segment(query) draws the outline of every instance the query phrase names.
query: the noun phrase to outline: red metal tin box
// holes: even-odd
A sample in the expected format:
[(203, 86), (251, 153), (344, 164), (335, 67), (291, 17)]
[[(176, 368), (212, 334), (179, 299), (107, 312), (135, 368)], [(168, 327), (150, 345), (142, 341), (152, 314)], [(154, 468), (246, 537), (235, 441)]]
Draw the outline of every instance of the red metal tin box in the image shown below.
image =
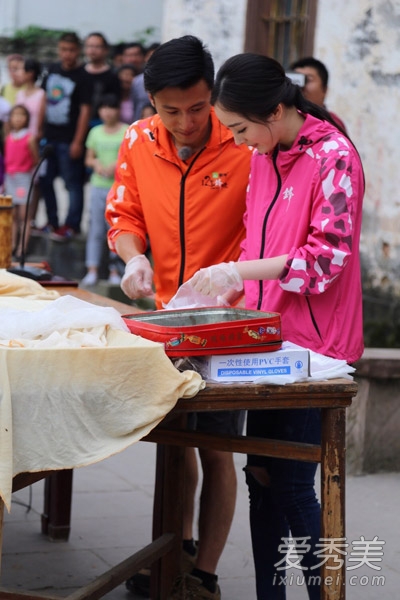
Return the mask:
[(154, 311), (141, 314), (124, 315), (123, 318), (131, 332), (153, 341), (164, 343), (166, 354), (172, 357), (196, 355), (206, 355), (251, 352), (262, 352), (279, 350), (282, 344), (281, 333), (281, 321), (280, 314), (260, 311), (234, 308), (218, 307), (214, 308), (204, 308)]

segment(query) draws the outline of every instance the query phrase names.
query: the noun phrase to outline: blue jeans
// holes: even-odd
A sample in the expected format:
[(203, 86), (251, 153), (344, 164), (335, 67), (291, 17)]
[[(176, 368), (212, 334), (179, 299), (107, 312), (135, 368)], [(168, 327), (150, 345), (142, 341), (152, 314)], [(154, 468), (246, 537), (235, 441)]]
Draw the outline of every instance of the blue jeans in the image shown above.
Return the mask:
[[(283, 538), (301, 538), (305, 553), (298, 551), (299, 563), (303, 569), (293, 568), (288, 573), (293, 573), (295, 582), (306, 583), (310, 600), (319, 600), (320, 596), (319, 568), (309, 569), (321, 562), (321, 557), (315, 555), (316, 545), (320, 540), (320, 506), (316, 496), (314, 487), (317, 464), (294, 460), (249, 455), (247, 465), (245, 469), (250, 501), (250, 523), (258, 600), (285, 600), (286, 594), (284, 560), (288, 547)], [(296, 409), (294, 410), (249, 411), (247, 422), (247, 435), (289, 441), (319, 444), (321, 436), (320, 409)], [(267, 473), (267, 479), (263, 478), (251, 471), (251, 466), (262, 467)], [(297, 562), (294, 557), (290, 555), (292, 564)]]
[(85, 172), (84, 161), (84, 157), (77, 159), (72, 159), (69, 154), (69, 143), (50, 141), (49, 142), (54, 149), (54, 154), (47, 159), (46, 173), (40, 179), (41, 188), (45, 201), (48, 223), (56, 229), (59, 227), (58, 210), (56, 197), (54, 187), (54, 179), (58, 176), (62, 177), (69, 194), (69, 205), (65, 225), (79, 232), (83, 209), (84, 197), (83, 189)]

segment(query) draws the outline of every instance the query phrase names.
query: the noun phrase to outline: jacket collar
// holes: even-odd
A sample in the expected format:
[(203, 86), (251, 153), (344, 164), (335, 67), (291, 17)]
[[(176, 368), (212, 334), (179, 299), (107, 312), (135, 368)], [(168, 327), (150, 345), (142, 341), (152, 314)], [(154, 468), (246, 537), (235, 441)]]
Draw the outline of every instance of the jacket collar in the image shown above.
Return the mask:
[(279, 153), (281, 156), (285, 154), (291, 156), (300, 154), (304, 152), (309, 148), (313, 146), (326, 136), (333, 133), (337, 132), (336, 128), (330, 123), (316, 118), (309, 114), (304, 114), (305, 120), (297, 135), (291, 148), (286, 152)]
[[(156, 153), (170, 160), (177, 160), (177, 152), (172, 140), (172, 136), (165, 127), (159, 115), (155, 115), (152, 119), (152, 133), (156, 146)], [(205, 146), (208, 149), (218, 148), (221, 144), (231, 140), (234, 144), (233, 136), (229, 129), (222, 125), (216, 116), (213, 107), (210, 111), (211, 127), (211, 131), (209, 139)]]
[(297, 135), (290, 149), (283, 151), (279, 151), (279, 147), (265, 156), (271, 159), (276, 152), (278, 159), (281, 164), (290, 161), (311, 148), (325, 137), (333, 133), (341, 133), (330, 123), (316, 118), (309, 114), (302, 114), (305, 118), (304, 122)]

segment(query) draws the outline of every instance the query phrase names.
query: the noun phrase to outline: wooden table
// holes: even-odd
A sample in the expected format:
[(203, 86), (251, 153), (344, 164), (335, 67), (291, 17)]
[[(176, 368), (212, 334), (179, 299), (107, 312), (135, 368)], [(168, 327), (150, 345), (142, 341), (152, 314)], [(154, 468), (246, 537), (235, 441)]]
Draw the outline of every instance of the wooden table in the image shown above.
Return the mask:
[[(94, 600), (109, 592), (142, 567), (152, 563), (152, 599), (166, 600), (172, 582), (178, 572), (181, 552), (183, 487), (184, 449), (189, 446), (317, 462), (321, 464), (322, 538), (345, 538), (345, 408), (350, 405), (357, 390), (356, 383), (343, 379), (322, 382), (300, 383), (283, 386), (260, 384), (210, 384), (192, 399), (181, 399), (165, 420), (143, 440), (157, 443), (156, 481), (153, 516), (153, 542), (114, 567), (86, 586), (67, 596), (68, 600)], [(185, 431), (185, 421), (188, 411), (202, 411), (302, 408), (320, 408), (322, 416), (322, 445), (314, 445), (239, 436), (215, 435)], [(61, 526), (57, 518), (63, 514), (69, 515), (68, 507), (60, 505), (61, 495), (71, 497), (72, 471), (60, 471), (47, 478), (45, 500), (45, 513), (42, 518), (43, 531)], [(329, 571), (331, 558), (321, 569), (321, 579), (324, 583), (321, 594), (322, 600), (345, 600), (345, 565), (339, 570)], [(68, 293), (98, 305), (113, 306), (122, 313), (135, 312), (133, 307), (75, 288), (63, 288), (58, 289), (62, 294)], [(48, 475), (48, 473), (22, 474), (14, 479), (14, 488), (18, 489)], [(38, 600), (50, 597), (36, 594), (10, 592), (0, 588), (0, 599), (34, 598)]]
[[(192, 399), (180, 400), (167, 419), (144, 439), (158, 443), (156, 489), (154, 504), (153, 539), (173, 532), (176, 537), (173, 551), (163, 557), (153, 571), (152, 599), (165, 600), (172, 581), (176, 575), (181, 545), (182, 518), (182, 486), (176, 483), (183, 480), (183, 448), (189, 446), (317, 462), (321, 464), (321, 538), (345, 538), (345, 408), (350, 405), (357, 390), (357, 384), (344, 379), (339, 379), (321, 382), (300, 383), (283, 386), (260, 384), (210, 384)], [(182, 427), (184, 415), (191, 411), (210, 411), (244, 409), (255, 409), (259, 410), (305, 408), (320, 408), (322, 420), (322, 445), (314, 445), (238, 436), (215, 435), (185, 431)], [(338, 570), (333, 557), (321, 569), (322, 590), (321, 595), (322, 600), (345, 600), (345, 564)]]

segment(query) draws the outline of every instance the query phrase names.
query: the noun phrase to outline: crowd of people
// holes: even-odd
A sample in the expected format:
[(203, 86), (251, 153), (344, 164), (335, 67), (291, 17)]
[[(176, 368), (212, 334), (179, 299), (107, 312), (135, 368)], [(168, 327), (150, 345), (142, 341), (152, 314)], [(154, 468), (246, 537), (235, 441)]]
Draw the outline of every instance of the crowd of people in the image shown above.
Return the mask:
[[(112, 108), (117, 118), (118, 128), (122, 133), (135, 119), (155, 113), (143, 86), (142, 72), (147, 60), (158, 44), (145, 48), (139, 41), (116, 46), (114, 53), (103, 32), (90, 32), (83, 41), (72, 31), (60, 35), (57, 46), (58, 61), (43, 66), (35, 57), (12, 54), (7, 57), (8, 82), (1, 87), (0, 104), (0, 191), (12, 196), (15, 204), (12, 249), (14, 259), (19, 260), (23, 248), (27, 249), (30, 235), (49, 236), (54, 242), (65, 242), (80, 234), (84, 204), (86, 182), (97, 189), (101, 175), (91, 166), (94, 159), (107, 161), (101, 167), (109, 173), (100, 187), (110, 186), (113, 180), (112, 168), (115, 163), (121, 136), (112, 145), (112, 153), (108, 147), (111, 142), (107, 134), (114, 128), (103, 121), (101, 114), (110, 113), (104, 107)], [(92, 205), (89, 209), (89, 215), (86, 265), (88, 269), (86, 283), (93, 285), (97, 280), (94, 273), (106, 245), (106, 225), (103, 206), (91, 199), (95, 193), (91, 190), (89, 203), (97, 206), (98, 215)], [(54, 186), (55, 177), (62, 177), (68, 197), (68, 208), (65, 220), (60, 221), (59, 204)], [(103, 125), (105, 137), (98, 137), (101, 142), (89, 147), (90, 131)], [(36, 224), (39, 202), (43, 198), (47, 222), (39, 228)], [(116, 284), (119, 280), (113, 257), (109, 270), (110, 282)], [(29, 211), (24, 241), (22, 239), (26, 204), (30, 186)], [(43, 161), (30, 187), (31, 177), (42, 156)], [(98, 225), (102, 219), (103, 225), (100, 243)], [(97, 239), (97, 250), (93, 251), (93, 238)]]
[[(145, 49), (136, 42), (117, 49), (111, 61), (109, 43), (102, 33), (92, 32), (83, 44), (84, 64), (80, 39), (73, 33), (62, 34), (58, 45), (59, 61), (49, 66), (39, 86), (37, 62), (14, 55), (9, 58), (10, 79), (0, 109), (5, 117), (5, 185), (21, 208), (26, 200), (26, 189), (42, 144), (52, 149), (36, 184), (45, 201), (48, 221), (44, 233), (56, 241), (66, 241), (80, 232), (83, 204), (83, 185), (90, 169), (90, 222), (87, 240), (87, 271), (83, 284), (96, 284), (103, 245), (108, 239), (110, 276), (131, 300), (150, 296), (161, 310), (184, 283), (214, 302), (282, 313), (282, 338), (319, 353), (351, 363), (360, 358), (363, 348), (361, 280), (359, 250), (364, 179), (360, 158), (340, 119), (325, 109), (328, 78), (325, 66), (311, 56), (290, 66), (305, 77), (302, 87), (295, 84), (277, 60), (246, 52), (226, 60), (215, 77), (211, 53), (197, 37), (188, 35)], [(316, 464), (249, 455), (245, 470), (250, 500), (250, 524), (258, 600), (283, 600), (286, 588), (276, 585), (281, 543), (290, 537), (307, 542), (301, 566), (315, 575), (320, 565), (320, 507), (314, 488)], [(187, 448), (185, 469), (181, 574), (172, 588), (169, 600), (221, 600), (217, 571), (234, 515), (237, 483), (232, 453), (216, 450)], [(319, 409), (250, 411), (247, 416), (247, 435), (318, 445), (322, 433)], [(189, 428), (209, 433), (240, 435), (245, 421), (240, 411), (190, 414)], [(53, 185), (55, 176), (62, 176), (70, 196), (66, 221), (61, 225)], [(128, 579), (127, 589), (148, 598), (150, 571), (145, 568)], [(320, 598), (320, 582), (313, 576), (307, 586), (310, 600)], [(196, 492), (199, 480), (198, 459), (202, 470), (198, 525), (194, 521)], [(22, 251), (18, 240), (23, 208), (16, 213), (15, 253)]]

